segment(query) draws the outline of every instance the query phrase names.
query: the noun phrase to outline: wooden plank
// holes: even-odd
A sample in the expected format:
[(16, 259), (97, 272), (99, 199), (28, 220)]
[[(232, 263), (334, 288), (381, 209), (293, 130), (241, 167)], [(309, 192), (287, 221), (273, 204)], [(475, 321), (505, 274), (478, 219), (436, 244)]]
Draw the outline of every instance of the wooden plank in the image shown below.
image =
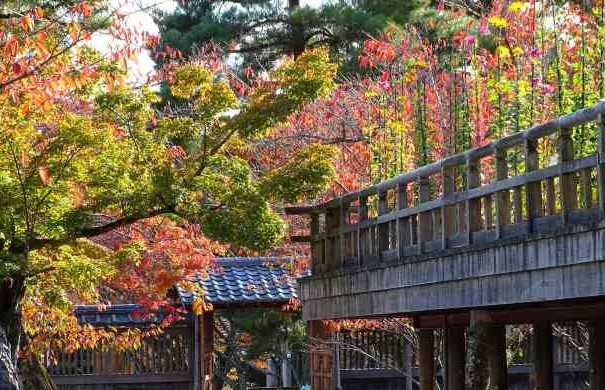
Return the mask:
[(368, 251), (368, 235), (367, 230), (361, 227), (363, 223), (367, 221), (369, 216), (368, 203), (368, 197), (359, 197), (359, 205), (360, 209), (359, 216), (359, 221), (356, 228), (354, 224), (351, 228), (357, 230), (358, 260), (359, 265), (365, 264)]
[(548, 178), (544, 181), (545, 185), (546, 204), (545, 205), (546, 213), (550, 216), (555, 215), (556, 211), (555, 190), (555, 181), (553, 177)]

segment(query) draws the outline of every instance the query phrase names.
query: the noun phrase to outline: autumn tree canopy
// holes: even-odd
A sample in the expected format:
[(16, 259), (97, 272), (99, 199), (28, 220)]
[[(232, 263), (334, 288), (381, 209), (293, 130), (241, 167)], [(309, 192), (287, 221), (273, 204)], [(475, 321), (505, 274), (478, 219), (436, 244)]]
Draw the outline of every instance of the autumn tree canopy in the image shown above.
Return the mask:
[[(262, 251), (283, 239), (286, 226), (273, 205), (320, 194), (335, 174), (330, 162), (336, 153), (330, 146), (312, 145), (298, 150), (290, 163), (276, 169), (260, 170), (251, 165), (249, 145), (272, 133), (273, 128), (299, 107), (331, 91), (336, 68), (322, 47), (305, 53), (296, 60), (286, 59), (277, 69), (243, 84), (224, 69), (205, 61), (167, 61), (157, 79), (167, 86), (169, 102), (161, 102), (161, 94), (146, 86), (135, 88), (128, 85), (124, 61), (151, 38), (137, 37), (120, 21), (126, 16), (103, 1), (8, 4), (0, 23), (0, 118), (0, 342), (10, 353), (1, 356), (0, 383), (19, 389), (14, 369), (23, 331), (29, 339), (41, 341), (43, 335), (72, 336), (76, 325), (68, 314), (75, 303), (94, 302), (104, 296), (103, 287), (115, 281), (114, 286), (138, 285), (117, 278), (127, 268), (135, 278), (137, 267), (152, 267), (156, 289), (145, 292), (151, 306), (159, 303), (172, 283), (192, 272), (203, 270), (212, 254), (212, 240)], [(109, 249), (88, 239), (140, 222), (160, 220), (163, 227), (128, 236), (135, 241)], [(88, 44), (94, 35), (108, 31), (126, 42), (110, 55), (99, 53)], [(169, 253), (173, 243), (187, 259), (175, 264)], [(77, 344), (96, 338), (82, 333), (71, 341)]]

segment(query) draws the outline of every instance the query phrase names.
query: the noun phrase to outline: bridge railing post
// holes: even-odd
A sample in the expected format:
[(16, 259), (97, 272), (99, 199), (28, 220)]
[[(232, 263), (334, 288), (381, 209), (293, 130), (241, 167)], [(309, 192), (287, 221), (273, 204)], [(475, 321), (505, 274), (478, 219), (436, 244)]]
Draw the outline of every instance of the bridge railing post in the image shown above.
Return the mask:
[[(379, 259), (383, 259), (383, 253), (389, 250), (390, 240), (390, 222), (386, 222), (378, 225), (377, 230), (378, 230), (377, 255)], [(388, 200), (388, 195), (387, 191), (380, 191), (378, 194), (378, 215), (383, 215), (389, 213)]]
[(598, 180), (598, 203), (601, 213), (605, 213), (605, 114), (599, 114), (598, 123), (598, 145), (597, 149), (598, 155), (597, 182)]
[[(405, 248), (411, 245), (411, 233), (410, 220), (409, 216), (404, 218), (399, 218), (397, 221), (397, 229), (398, 255), (401, 260), (405, 255)], [(399, 182), (397, 186), (397, 209), (402, 210), (408, 207), (409, 200), (408, 199), (407, 187), (407, 183), (403, 182)]]
[[(481, 198), (476, 198), (474, 199), (470, 199), (466, 201), (466, 223), (467, 243), (472, 243), (473, 239), (473, 233), (481, 228)], [(467, 191), (480, 186), (479, 160), (472, 158), (468, 158), (466, 162), (467, 172)]]
[(312, 272), (315, 274), (321, 273), (323, 270), (322, 266), (324, 261), (323, 254), (322, 245), (321, 241), (319, 237), (320, 232), (320, 228), (319, 213), (312, 213), (311, 216), (310, 232), (311, 246), (311, 258)]
[[(527, 184), (525, 193), (526, 197), (527, 216), (528, 218), (530, 232), (533, 230), (533, 219), (543, 215), (543, 207), (541, 187), (541, 181), (536, 182), (532, 182)], [(525, 165), (525, 174), (539, 169), (539, 165), (537, 145), (538, 144), (536, 139), (526, 139), (524, 143)]]
[(358, 255), (358, 261), (359, 265), (365, 264), (368, 251), (368, 232), (366, 228), (362, 228), (362, 223), (368, 220), (369, 215), (368, 204), (368, 198), (365, 196), (361, 196), (359, 199), (359, 219), (357, 231), (357, 243), (358, 247), (357, 251)]
[[(442, 249), (447, 249), (449, 239), (455, 232), (456, 223), (455, 206), (447, 205), (441, 206), (441, 243)], [(445, 199), (455, 192), (455, 170), (453, 166), (444, 165), (441, 170), (442, 186), (442, 198)]]
[[(559, 180), (561, 199), (561, 213), (562, 223), (565, 225), (568, 221), (570, 211), (577, 208), (577, 193), (575, 177), (575, 172), (561, 174)], [(559, 134), (558, 146), (559, 158), (559, 165), (574, 159), (573, 142), (571, 136), (571, 129), (566, 127), (559, 127)]]
[[(418, 231), (418, 253), (422, 253), (424, 250), (423, 248), (425, 243), (432, 240), (433, 236), (433, 223), (432, 212), (419, 212), (417, 225)], [(419, 203), (430, 201), (430, 183), (428, 177), (421, 177), (418, 181), (418, 197)]]

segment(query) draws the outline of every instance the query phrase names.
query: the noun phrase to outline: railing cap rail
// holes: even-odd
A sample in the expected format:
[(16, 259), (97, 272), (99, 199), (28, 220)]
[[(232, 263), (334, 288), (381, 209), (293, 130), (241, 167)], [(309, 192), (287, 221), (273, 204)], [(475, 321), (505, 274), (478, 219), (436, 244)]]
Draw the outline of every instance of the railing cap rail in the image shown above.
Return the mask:
[(476, 161), (493, 154), (497, 151), (511, 148), (522, 144), (527, 140), (535, 140), (554, 133), (562, 129), (572, 128), (578, 125), (595, 120), (601, 114), (605, 114), (605, 100), (601, 100), (593, 106), (568, 114), (544, 123), (536, 125), (522, 131), (489, 143), (420, 167), (410, 172), (404, 173), (376, 184), (315, 205), (298, 205), (285, 208), (286, 214), (297, 215), (320, 213), (330, 208), (337, 208), (361, 198), (381, 193), (397, 187), (401, 183), (409, 183), (439, 173), (444, 168), (450, 168), (464, 164), (468, 161)]

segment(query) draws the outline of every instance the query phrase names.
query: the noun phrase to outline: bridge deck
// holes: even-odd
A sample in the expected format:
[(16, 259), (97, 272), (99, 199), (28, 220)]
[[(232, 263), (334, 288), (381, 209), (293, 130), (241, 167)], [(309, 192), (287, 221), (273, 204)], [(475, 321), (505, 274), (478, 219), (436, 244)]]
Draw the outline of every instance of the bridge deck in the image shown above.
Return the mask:
[[(605, 208), (605, 101), (597, 105), (423, 167), (392, 179), (319, 205), (291, 207), (286, 212), (310, 216), (310, 236), (297, 238), (310, 241), (312, 249), (312, 275), (301, 282), (304, 317), (308, 320), (384, 315), (395, 313), (415, 314), (605, 296), (605, 241), (603, 215)], [(598, 138), (591, 144), (596, 153), (585, 155), (574, 153), (574, 128), (594, 128)]]

